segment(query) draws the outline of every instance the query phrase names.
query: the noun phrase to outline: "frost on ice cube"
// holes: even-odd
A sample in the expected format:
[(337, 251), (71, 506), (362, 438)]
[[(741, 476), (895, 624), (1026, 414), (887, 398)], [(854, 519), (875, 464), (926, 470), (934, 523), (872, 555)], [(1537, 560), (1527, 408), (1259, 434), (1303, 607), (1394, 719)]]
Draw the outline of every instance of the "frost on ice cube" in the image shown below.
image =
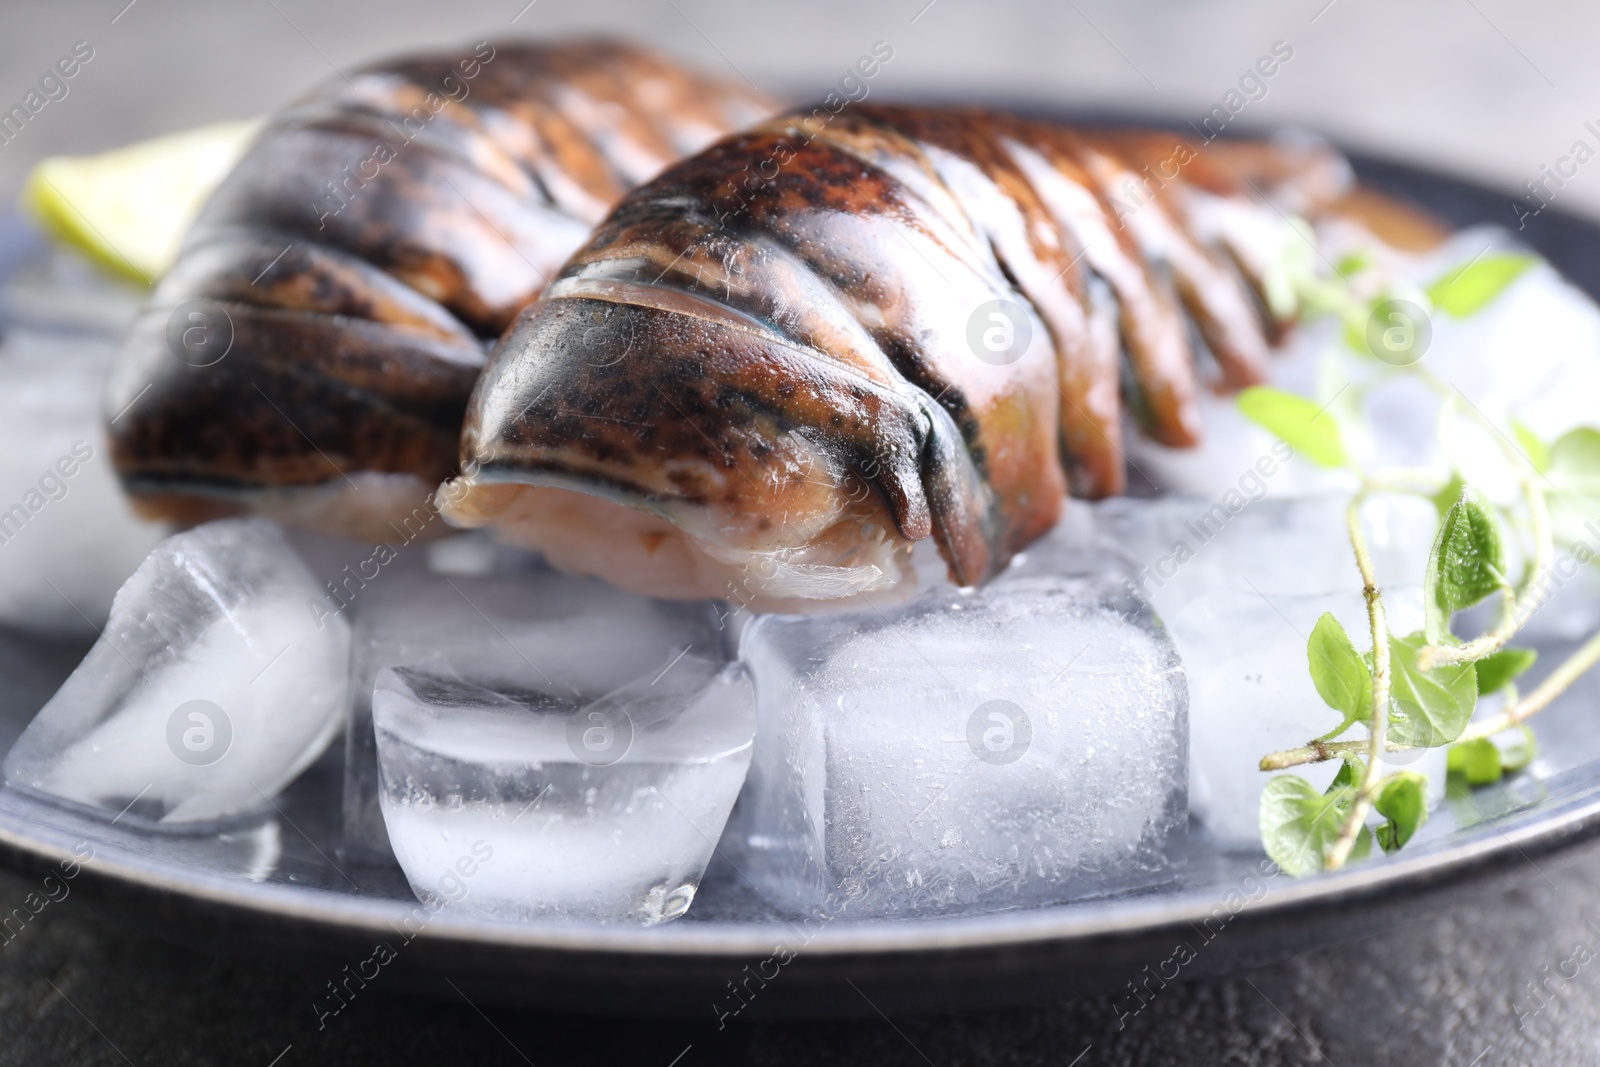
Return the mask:
[(93, 634), (106, 618), (115, 592), (170, 529), (166, 525), (138, 520), (122, 491), (103, 440), (101, 402), (105, 370), (115, 343), (110, 337), (62, 336), (14, 328), (0, 345), (0, 623), (27, 630)]
[[(1258, 813), (1260, 793), (1271, 776), (1259, 770), (1259, 759), (1270, 752), (1301, 746), (1335, 728), (1340, 719), (1319, 697), (1309, 673), (1307, 640), (1320, 615), (1331, 611), (1360, 650), (1371, 647), (1366, 610), (1361, 590), (1311, 596), (1283, 596), (1219, 589), (1207, 592), (1163, 619), (1182, 658), (1189, 688), (1191, 810), (1216, 845), (1228, 851), (1259, 851)], [(1414, 587), (1385, 590), (1384, 599), (1391, 632), (1402, 635), (1421, 628), (1421, 593)], [(1424, 772), (1437, 801), (1445, 784), (1444, 749), (1391, 753), (1386, 766)], [(1320, 790), (1330, 784), (1338, 764), (1331, 762), (1293, 768)]]
[[(1348, 496), (1334, 494), (1292, 499), (1209, 498), (1184, 493), (1155, 498), (1117, 498), (1094, 503), (1070, 500), (1059, 525), (1017, 559), (999, 581), (1050, 574), (1120, 570), (1163, 619), (1208, 591), (1225, 589), (1272, 595), (1314, 595), (1361, 588), (1348, 538), (1345, 514)], [(1422, 580), (1437, 521), (1435, 508), (1428, 500), (1396, 494), (1376, 494), (1362, 505), (1363, 526), (1381, 585), (1415, 585)]]
[(1056, 578), (1020, 580), (973, 594), (933, 591), (892, 610), (812, 617), (770, 616), (758, 619), (744, 635), (740, 650), (756, 681), (759, 727), (751, 773), (728, 838), (739, 870), (780, 906), (859, 917), (894, 916), (1038, 904), (1153, 884), (1170, 873), (1168, 845), (1185, 827), (1187, 722), (1184, 682), (1172, 647), (1143, 605), (1115, 580)]
[(171, 824), (224, 818), (265, 803), (319, 756), (344, 724), (350, 632), (341, 618), (318, 619), (307, 606), (319, 589), (275, 525), (259, 520), (226, 520), (202, 526), (164, 540), (116, 595), (105, 631), (82, 663), (29, 726), (4, 761), (6, 782), (109, 812)]
[(344, 849), (358, 855), (381, 856), (387, 852), (384, 820), (379, 807), (377, 759), (371, 717), (373, 687), (380, 669), (405, 667), (471, 684), (543, 692), (563, 699), (594, 700), (632, 681), (679, 653), (714, 660), (727, 659), (724, 626), (711, 604), (657, 601), (623, 592), (594, 579), (571, 577), (547, 569), (475, 577), (389, 569), (354, 595), (355, 643), (351, 668), (351, 727), (347, 735), (344, 801)]
[(679, 653), (597, 701), (538, 689), (483, 685), (406, 668), (380, 671), (372, 701), (381, 773), (381, 806), (395, 854), (419, 898), (447, 910), (494, 919), (653, 924), (680, 916), (689, 906), (749, 768), (755, 721), (751, 685), (743, 667)]
[[(1339, 495), (1257, 500), (1235, 508), (1227, 501), (1185, 495), (1069, 503), (1063, 521), (998, 580), (998, 586), (1047, 574), (1119, 569), (1130, 586), (1149, 599), (1178, 652), (1189, 682), (1190, 809), (1224, 849), (1253, 851), (1259, 848), (1258, 797), (1269, 776), (1257, 770), (1258, 760), (1269, 752), (1303, 745), (1336, 726), (1339, 716), (1327, 708), (1312, 686), (1305, 643), (1320, 614), (1331, 611), (1361, 649), (1369, 646), (1364, 601), (1345, 526), (1346, 497)], [(1363, 509), (1364, 528), (1395, 633), (1420, 628), (1420, 596), (1415, 587), (1423, 576), (1437, 518), (1431, 501), (1396, 495), (1377, 495)], [(1442, 751), (1424, 754), (1394, 754), (1390, 764), (1425, 771), (1436, 790), (1443, 787)], [(1332, 764), (1295, 770), (1321, 787), (1332, 779)]]
[[(1600, 388), (1600, 311), (1593, 299), (1541, 260), (1527, 269), (1497, 298), (1467, 318), (1433, 315), (1433, 340), (1422, 363), (1499, 423), (1512, 414), (1549, 441), (1572, 427), (1596, 424), (1592, 398)], [(1457, 234), (1430, 263), (1432, 277), (1444, 276), (1485, 255), (1525, 251), (1505, 232), (1485, 227)]]

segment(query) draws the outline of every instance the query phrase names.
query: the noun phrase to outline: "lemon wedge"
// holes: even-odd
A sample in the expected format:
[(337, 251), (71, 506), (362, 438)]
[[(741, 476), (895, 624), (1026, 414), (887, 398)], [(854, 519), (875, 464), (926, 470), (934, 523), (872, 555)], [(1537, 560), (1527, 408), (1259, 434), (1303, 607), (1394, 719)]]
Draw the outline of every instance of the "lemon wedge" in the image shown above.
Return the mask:
[(221, 123), (149, 140), (90, 157), (47, 157), (33, 169), (21, 193), (22, 204), (51, 236), (84, 252), (117, 273), (149, 285), (171, 266), (185, 231), (206, 198), (234, 166), (261, 125), (254, 121)]

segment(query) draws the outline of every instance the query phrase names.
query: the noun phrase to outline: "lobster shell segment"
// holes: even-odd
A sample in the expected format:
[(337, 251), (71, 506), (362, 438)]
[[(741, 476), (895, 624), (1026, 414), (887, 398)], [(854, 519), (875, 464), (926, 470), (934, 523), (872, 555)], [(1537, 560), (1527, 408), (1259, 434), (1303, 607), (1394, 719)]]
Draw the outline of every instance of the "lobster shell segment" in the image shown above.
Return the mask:
[(980, 110), (860, 106), (821, 122), (817, 112), (786, 115), (725, 139), (628, 195), (500, 341), (476, 387), (462, 432), (463, 475), (446, 492), (448, 517), (542, 549), (560, 565), (656, 595), (717, 596), (767, 606), (903, 591), (912, 584), (911, 544), (931, 536), (955, 582), (980, 584), (1056, 521), (1065, 493), (1101, 497), (1124, 489), (1124, 422), (1171, 446), (1197, 442), (1199, 390), (1238, 388), (1261, 380), (1271, 348), (1299, 313), (1271, 280), (1288, 242), (1307, 239), (1290, 219), (1337, 212), (1354, 191), (1344, 159), (1319, 144), (1193, 143), (1164, 132), (1066, 127)]
[(753, 92), (695, 74), (633, 46), (598, 40), (537, 45), (484, 42), (470, 49), (386, 63), (331, 82), (274, 116), (201, 211), (171, 272), (162, 280), (120, 349), (107, 402), (113, 457), (125, 484), (147, 511), (185, 519), (248, 508), (341, 531), (393, 539), (397, 518), (411, 514), (455, 467), (461, 417), (489, 343), (531, 301), (617, 198), (673, 161), (771, 111)]

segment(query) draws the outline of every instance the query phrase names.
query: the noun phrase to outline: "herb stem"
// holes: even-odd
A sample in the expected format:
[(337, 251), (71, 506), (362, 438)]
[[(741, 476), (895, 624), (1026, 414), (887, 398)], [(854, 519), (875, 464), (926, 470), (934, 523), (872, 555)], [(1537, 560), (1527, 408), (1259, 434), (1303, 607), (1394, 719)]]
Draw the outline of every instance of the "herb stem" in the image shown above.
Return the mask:
[[(1368, 740), (1331, 742), (1314, 741), (1304, 746), (1274, 752), (1262, 758), (1258, 768), (1265, 772), (1287, 769), (1291, 767), (1342, 758), (1347, 755), (1361, 754), (1369, 751), (1370, 746)], [(1398, 745), (1392, 742), (1385, 742), (1385, 752), (1411, 751), (1413, 746)]]
[(1489, 737), (1516, 726), (1547, 706), (1583, 674), (1600, 661), (1600, 634), (1598, 632), (1524, 697), (1515, 701), (1500, 713), (1468, 728), (1460, 737), (1460, 741), (1471, 741)]
[(1404, 493), (1430, 497), (1441, 491), (1445, 483), (1435, 473), (1424, 469), (1394, 468), (1364, 476), (1364, 483), (1373, 491)]
[[(1546, 574), (1553, 552), (1553, 539), (1546, 500), (1538, 481), (1541, 476), (1501, 429), (1490, 420), (1469, 400), (1463, 412), (1486, 431), (1518, 476), (1531, 517), (1533, 540), (1532, 565), (1519, 597), (1505, 597), (1505, 607), (1496, 626), (1476, 639), (1457, 646), (1427, 645), (1418, 652), (1417, 667), (1424, 672), (1445, 664), (1474, 662), (1502, 648), (1538, 606), (1543, 594)], [(1410, 369), (1442, 397), (1443, 402), (1454, 407), (1453, 388), (1423, 367), (1418, 365)]]
[[(1546, 707), (1585, 673), (1600, 663), (1600, 633), (1596, 633), (1583, 645), (1524, 697), (1512, 699), (1505, 709), (1494, 716), (1471, 725), (1461, 734), (1456, 743), (1485, 739), (1518, 726)], [(1369, 751), (1368, 741), (1312, 741), (1306, 745), (1272, 753), (1262, 758), (1259, 765), (1262, 771), (1275, 771), (1301, 765), (1323, 762)], [(1385, 752), (1416, 751), (1416, 747), (1385, 742)]]
[(1386, 615), (1374, 568), (1361, 527), (1360, 512), (1365, 492), (1354, 495), (1347, 507), (1346, 518), (1351, 544), (1362, 579), (1371, 632), (1373, 655), (1372, 686), (1372, 707), (1369, 724), (1368, 760), (1349, 813), (1325, 859), (1326, 870), (1337, 870), (1346, 862), (1364, 825), (1380, 782), (1386, 740), (1390, 683), (1390, 652)]

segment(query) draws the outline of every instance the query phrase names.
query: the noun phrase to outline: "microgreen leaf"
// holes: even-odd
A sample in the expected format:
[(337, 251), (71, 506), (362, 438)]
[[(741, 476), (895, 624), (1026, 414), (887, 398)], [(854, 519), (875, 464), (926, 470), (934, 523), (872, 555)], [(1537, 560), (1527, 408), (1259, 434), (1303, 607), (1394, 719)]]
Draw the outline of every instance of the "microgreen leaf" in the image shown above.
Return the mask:
[(1492, 784), (1501, 778), (1503, 770), (1500, 751), (1491, 741), (1485, 738), (1480, 738), (1450, 746), (1447, 752), (1447, 773), (1461, 777), (1468, 785), (1477, 786)]
[(1417, 772), (1405, 771), (1392, 775), (1384, 780), (1374, 801), (1374, 807), (1388, 821), (1376, 830), (1376, 840), (1385, 852), (1394, 852), (1408, 842), (1427, 817), (1425, 777)]
[(1477, 603), (1506, 586), (1503, 550), (1497, 517), (1465, 488), (1461, 496), (1443, 518), (1430, 555), (1424, 583), (1424, 600), (1427, 636), (1432, 643), (1447, 640), (1450, 617), (1453, 612)]
[(1533, 759), (1536, 753), (1536, 742), (1532, 730), (1525, 724), (1520, 724), (1517, 728), (1505, 731), (1492, 738), (1480, 738), (1450, 746), (1447, 753), (1447, 773), (1471, 787), (1493, 784), (1504, 776), (1524, 769)]
[(1591, 531), (1595, 515), (1600, 515), (1600, 431), (1586, 427), (1579, 427), (1564, 434), (1550, 446), (1546, 475), (1553, 487), (1546, 493), (1554, 538), (1563, 545), (1587, 544), (1586, 537), (1600, 532), (1600, 528)]
[[(1264, 847), (1270, 858), (1294, 878), (1309, 875), (1322, 869), (1328, 852), (1338, 837), (1355, 795), (1355, 789), (1341, 785), (1328, 795), (1320, 794), (1303, 778), (1293, 775), (1281, 775), (1270, 780), (1263, 791), (1259, 811), (1259, 827)], [(1371, 832), (1364, 826), (1357, 836), (1350, 858), (1363, 858), (1371, 852)]]
[(1418, 653), (1429, 641), (1424, 633), (1414, 633), (1405, 637), (1390, 636), (1391, 704), (1388, 739), (1398, 745), (1422, 748), (1434, 747), (1454, 741), (1462, 732), (1471, 716), (1477, 698), (1476, 673), (1473, 664), (1446, 664), (1427, 671), (1419, 670), (1416, 664)]
[(1281, 320), (1293, 317), (1301, 310), (1302, 300), (1314, 311), (1319, 310), (1316, 290), (1321, 288), (1316, 277), (1314, 250), (1317, 246), (1315, 233), (1304, 219), (1292, 218), (1285, 230), (1279, 253), (1268, 262), (1263, 278), (1263, 294), (1273, 317)]
[(1341, 761), (1340, 768), (1323, 795), (1332, 795), (1340, 790), (1355, 787), (1359, 780), (1364, 774), (1364, 766), (1355, 759), (1346, 758)]
[(1502, 253), (1482, 256), (1462, 268), (1452, 269), (1428, 287), (1427, 294), (1436, 309), (1459, 319), (1477, 312), (1493, 300), (1530, 266), (1537, 261), (1536, 256)]
[(1600, 430), (1585, 426), (1575, 428), (1561, 435), (1551, 446), (1552, 471), (1565, 474), (1586, 474), (1600, 479)]
[(1335, 267), (1335, 271), (1342, 277), (1347, 278), (1351, 275), (1358, 274), (1372, 266), (1374, 261), (1371, 252), (1365, 249), (1359, 249), (1343, 256)]
[(1452, 507), (1460, 500), (1465, 484), (1458, 472), (1452, 472), (1450, 479), (1440, 491), (1434, 495), (1431, 499), (1442, 521)]
[(1342, 626), (1331, 613), (1324, 613), (1317, 621), (1308, 640), (1307, 653), (1311, 676), (1318, 693), (1328, 706), (1341, 714), (1342, 720), (1336, 728), (1323, 736), (1324, 741), (1336, 737), (1354, 723), (1366, 720), (1370, 715), (1372, 687), (1370, 671)]
[(1550, 447), (1526, 424), (1513, 417), (1509, 421), (1513, 436), (1521, 449), (1538, 472), (1544, 472), (1549, 469), (1550, 457)]
[(1531, 649), (1505, 647), (1474, 663), (1478, 692), (1480, 696), (1498, 691), (1531, 666), (1537, 658), (1537, 652)]
[(1281, 439), (1297, 452), (1321, 466), (1332, 468), (1345, 466), (1348, 461), (1335, 416), (1322, 410), (1308, 398), (1267, 386), (1254, 386), (1244, 390), (1237, 398), (1239, 409), (1244, 415)]

